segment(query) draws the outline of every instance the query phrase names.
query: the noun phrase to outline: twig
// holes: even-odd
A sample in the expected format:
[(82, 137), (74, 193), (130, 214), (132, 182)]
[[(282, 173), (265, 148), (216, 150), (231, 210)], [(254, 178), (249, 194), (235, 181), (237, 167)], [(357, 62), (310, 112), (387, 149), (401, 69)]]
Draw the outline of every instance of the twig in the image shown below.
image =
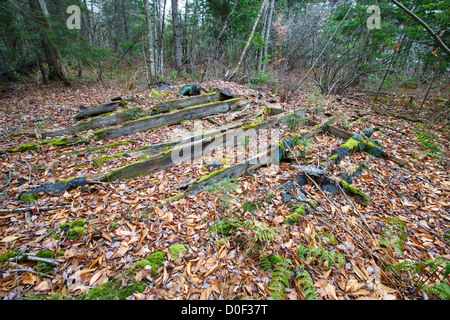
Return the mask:
[(8, 270), (11, 272), (28, 272), (33, 273), (39, 275), (43, 277), (45, 277), (53, 279), (54, 277), (50, 275), (44, 273), (38, 272), (32, 269), (28, 268), (20, 268), (16, 269)]
[(403, 135), (407, 135), (407, 133), (397, 129), (381, 124), (380, 123), (369, 120), (367, 121), (378, 126), (380, 126), (388, 129), (391, 130), (395, 131), (402, 134)]
[(8, 181), (4, 185), (0, 187), (0, 191), (7, 187), (7, 185), (8, 187), (12, 179), (12, 174), (11, 170), (8, 169), (9, 173)]
[(61, 209), (66, 208), (71, 206), (69, 205), (65, 205), (61, 206), (53, 206), (33, 207), (20, 208), (6, 209), (0, 209), (0, 214), (6, 214), (16, 212), (25, 212), (30, 211), (35, 208), (40, 211), (47, 211)]
[(358, 214), (365, 225), (374, 239), (376, 239), (376, 237), (372, 231), (370, 227), (367, 223), (365, 218), (353, 203), (353, 201), (351, 201), (343, 189), (340, 185), (341, 184), (337, 184), (341, 192), (345, 197), (347, 200)]
[(36, 257), (38, 256), (24, 254), (18, 257), (11, 258), (10, 260), (14, 260), (12, 261), (19, 260), (23, 260), (21, 259), (37, 262), (44, 262), (55, 266), (59, 266), (60, 264), (60, 262), (54, 259), (50, 258)]

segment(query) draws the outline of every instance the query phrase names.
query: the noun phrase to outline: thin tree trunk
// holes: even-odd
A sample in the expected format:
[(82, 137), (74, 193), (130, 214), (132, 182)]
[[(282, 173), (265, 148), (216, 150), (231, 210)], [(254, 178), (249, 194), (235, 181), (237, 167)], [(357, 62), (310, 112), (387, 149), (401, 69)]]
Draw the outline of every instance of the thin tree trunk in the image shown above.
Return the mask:
[(243, 61), (247, 51), (255, 32), (258, 23), (261, 16), (267, 0), (264, 0), (254, 24), (253, 27), (252, 31), (246, 44), (242, 52), (237, 65), (234, 69), (228, 71), (225, 75), (225, 80), (229, 81), (233, 78), (239, 69)]
[[(267, 21), (269, 10), (268, 6), (266, 5), (264, 9), (262, 21), (262, 26), (261, 37), (264, 43), (266, 41), (266, 37)], [(262, 47), (258, 49), (257, 66), (257, 72), (262, 71), (263, 54), (265, 45), (263, 43), (263, 47)]]
[[(222, 40), (226, 30), (228, 27), (233, 14), (234, 13), (238, 3), (238, 0), (235, 0), (232, 10), (228, 16), (217, 39), (213, 46), (211, 51), (212, 59), (216, 60), (216, 56), (217, 48), (220, 44)], [(200, 82), (203, 82), (205, 76), (210, 66), (210, 61), (211, 57), (209, 57), (207, 61), (207, 64), (204, 71), (203, 72)]]
[(433, 31), (425, 22), (399, 2), (395, 0), (391, 0), (391, 2), (398, 6), (401, 9), (409, 15), (425, 28), (425, 29), (433, 38), (436, 42), (438, 46), (444, 50), (449, 56), (450, 54), (450, 48), (445, 45), (445, 44), (439, 36), (433, 32)]
[[(270, 36), (271, 28), (272, 24), (273, 12), (274, 12), (275, 0), (271, 0), (267, 22), (266, 28), (265, 41), (263, 53), (263, 59), (264, 61), (267, 57), (268, 53), (268, 48)], [(266, 63), (265, 63), (264, 62), (262, 66), (262, 70), (264, 73), (267, 65)]]
[(171, 0), (172, 6), (172, 16), (173, 24), (174, 44), (175, 56), (177, 72), (178, 72), (178, 77), (183, 77), (182, 62), (181, 52), (180, 35), (180, 26), (178, 14), (178, 0)]
[(149, 71), (150, 69), (150, 79), (154, 79), (156, 73), (155, 69), (154, 56), (154, 51), (153, 34), (151, 18), (149, 2), (149, 0), (144, 0), (146, 17), (147, 34), (148, 38), (149, 62), (150, 66)]

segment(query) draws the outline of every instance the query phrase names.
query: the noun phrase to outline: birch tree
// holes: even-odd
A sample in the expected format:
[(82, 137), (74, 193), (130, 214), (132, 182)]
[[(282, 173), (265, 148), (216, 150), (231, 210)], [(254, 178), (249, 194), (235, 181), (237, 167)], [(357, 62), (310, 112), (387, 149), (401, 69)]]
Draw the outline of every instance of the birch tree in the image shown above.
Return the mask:
[(153, 32), (152, 27), (151, 17), (150, 10), (149, 0), (144, 0), (145, 10), (146, 19), (147, 33), (148, 43), (149, 61), (150, 79), (154, 79), (156, 74), (154, 54)]

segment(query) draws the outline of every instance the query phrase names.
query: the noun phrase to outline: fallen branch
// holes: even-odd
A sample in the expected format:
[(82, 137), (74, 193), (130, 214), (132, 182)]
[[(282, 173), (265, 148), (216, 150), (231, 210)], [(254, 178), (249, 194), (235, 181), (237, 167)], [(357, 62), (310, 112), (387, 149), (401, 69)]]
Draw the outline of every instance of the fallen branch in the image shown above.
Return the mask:
[(62, 209), (70, 207), (70, 205), (65, 205), (61, 206), (53, 206), (33, 207), (20, 208), (6, 209), (0, 209), (0, 214), (7, 214), (17, 212), (22, 212), (33, 211), (31, 210), (36, 209), (39, 211), (48, 211)]

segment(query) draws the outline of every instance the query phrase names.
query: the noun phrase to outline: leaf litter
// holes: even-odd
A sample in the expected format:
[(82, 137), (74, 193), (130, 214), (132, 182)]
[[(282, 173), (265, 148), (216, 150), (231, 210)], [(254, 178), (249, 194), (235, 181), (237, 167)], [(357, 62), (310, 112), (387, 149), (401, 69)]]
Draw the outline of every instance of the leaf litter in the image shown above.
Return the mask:
[[(130, 150), (171, 139), (196, 128), (195, 121), (135, 134), (114, 141), (134, 141), (129, 145), (115, 146), (91, 153), (109, 142), (88, 140), (90, 145), (65, 149), (48, 145), (34, 151), (2, 154), (0, 167), (5, 185), (10, 171), (12, 175), (10, 183), (0, 193), (0, 216), (0, 256), (16, 251), (22, 254), (34, 255), (48, 249), (59, 263), (42, 276), (37, 270), (35, 261), (7, 259), (1, 265), (0, 296), (5, 299), (49, 298), (53, 296), (71, 299), (85, 295), (92, 289), (117, 279), (138, 262), (157, 251), (165, 251), (167, 258), (154, 278), (150, 268), (138, 270), (133, 277), (134, 281), (146, 283), (144, 291), (132, 293), (127, 299), (270, 299), (272, 289), (268, 288), (273, 271), (264, 271), (259, 264), (261, 254), (275, 254), (291, 259), (295, 267), (302, 267), (310, 273), (319, 299), (334, 300), (367, 299), (423, 299), (420, 294), (407, 290), (403, 279), (385, 271), (386, 266), (408, 260), (421, 261), (439, 257), (449, 258), (449, 200), (448, 141), (445, 137), (445, 124), (436, 122), (432, 127), (439, 139), (443, 156), (438, 159), (431, 157), (414, 137), (414, 124), (404, 120), (371, 113), (368, 118), (384, 125), (376, 133), (376, 139), (384, 144), (392, 154), (408, 161), (404, 169), (391, 162), (363, 153), (356, 153), (330, 169), (334, 174), (363, 162), (372, 170), (363, 172), (354, 183), (360, 190), (370, 195), (372, 200), (366, 208), (339, 193), (335, 195), (320, 190), (312, 183), (304, 187), (309, 197), (318, 203), (314, 212), (300, 217), (298, 222), (291, 225), (283, 221), (292, 211), (289, 203), (285, 203), (277, 187), (295, 178), (300, 173), (292, 164), (315, 165), (326, 160), (329, 154), (343, 142), (327, 133), (315, 136), (299, 164), (282, 162), (278, 168), (261, 168), (236, 180), (238, 188), (231, 192), (231, 200), (224, 208), (219, 195), (203, 191), (168, 203), (162, 201), (179, 193), (178, 186), (210, 173), (202, 160), (182, 164), (142, 177), (129, 180), (79, 187), (60, 196), (43, 196), (35, 201), (32, 211), (18, 212), (13, 210), (27, 205), (17, 195), (35, 186), (69, 178), (108, 171), (139, 159), (122, 157), (96, 169), (91, 162), (94, 157)], [(29, 84), (1, 102), (1, 149), (17, 146), (32, 140), (22, 135), (9, 136), (14, 132), (39, 126), (46, 129), (63, 128), (74, 124), (73, 117), (78, 111), (78, 106), (100, 104), (115, 96), (136, 96), (138, 105), (149, 97), (147, 88), (130, 91), (119, 85), (64, 88), (58, 85), (36, 88)], [(201, 84), (206, 88), (228, 89), (238, 96), (245, 96), (253, 102), (238, 114), (211, 117), (223, 125), (232, 122), (239, 114), (248, 122), (256, 118), (269, 99), (277, 101), (276, 106), (291, 111), (300, 106), (307, 107), (309, 116), (320, 122), (333, 113), (339, 116), (338, 127), (354, 132), (360, 132), (371, 124), (365, 120), (350, 121), (361, 108), (369, 110), (362, 102), (340, 97), (324, 97), (321, 108), (306, 94), (302, 94), (291, 104), (280, 102), (277, 96), (265, 89), (259, 92), (237, 84), (221, 81), (211, 81)], [(238, 212), (243, 220), (252, 220), (276, 230), (273, 240), (256, 253), (248, 252), (248, 230), (239, 227), (229, 238), (210, 231), (211, 226), (231, 213)], [(344, 255), (346, 262), (341, 270), (334, 266), (330, 269), (312, 259), (300, 262), (297, 253), (300, 243), (316, 247), (319, 241), (324, 246)], [(403, 252), (397, 252), (391, 248), (378, 245), (388, 218), (401, 219), (406, 226), (407, 236)], [(60, 226), (82, 220), (86, 232), (77, 239), (72, 239)], [(291, 281), (285, 299), (304, 299), (301, 289)], [(175, 258), (168, 248), (175, 244), (184, 244), (187, 250)], [(146, 107), (159, 101), (181, 97), (175, 92), (170, 92), (162, 99), (145, 102)], [(253, 212), (242, 210), (245, 202), (259, 203)], [(210, 122), (201, 120), (202, 128), (214, 128)], [(38, 209), (44, 206), (64, 208), (46, 211)], [(407, 133), (402, 136), (388, 127)]]

